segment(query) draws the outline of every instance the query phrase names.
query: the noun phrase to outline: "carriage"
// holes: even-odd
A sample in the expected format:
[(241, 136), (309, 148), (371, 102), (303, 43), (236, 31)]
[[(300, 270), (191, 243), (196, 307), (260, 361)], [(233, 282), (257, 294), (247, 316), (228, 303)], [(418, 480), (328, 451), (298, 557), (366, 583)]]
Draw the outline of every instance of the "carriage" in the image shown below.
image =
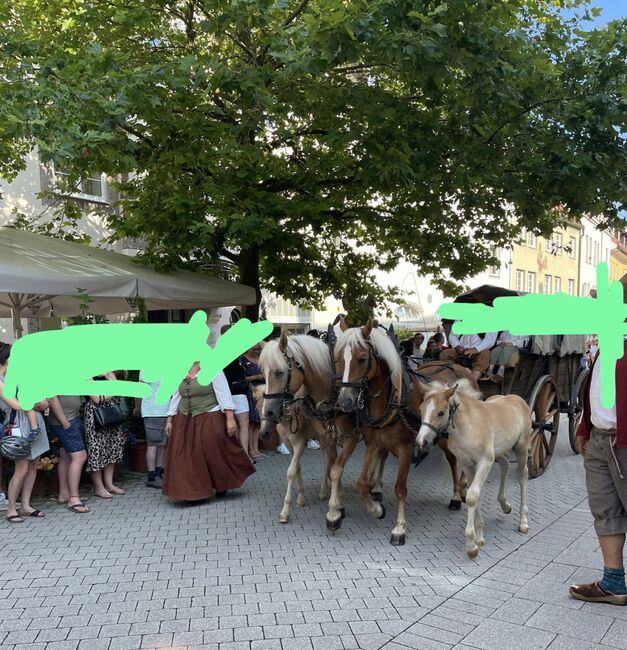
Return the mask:
[[(526, 347), (513, 356), (500, 383), (481, 381), (480, 387), (485, 398), (498, 394), (517, 394), (527, 401), (533, 414), (533, 430), (529, 461), (529, 474), (531, 478), (541, 476), (547, 468), (553, 456), (558, 436), (561, 412), (568, 415), (570, 444), (573, 451), (577, 426), (580, 422), (583, 408), (583, 393), (588, 370), (581, 370), (581, 360), (584, 353), (585, 336), (557, 335), (553, 336), (532, 336)], [(520, 295), (513, 291), (489, 285), (484, 285), (458, 297), (454, 302), (480, 303), (491, 306), (496, 297)], [(445, 324), (445, 331), (453, 324), (448, 320)]]

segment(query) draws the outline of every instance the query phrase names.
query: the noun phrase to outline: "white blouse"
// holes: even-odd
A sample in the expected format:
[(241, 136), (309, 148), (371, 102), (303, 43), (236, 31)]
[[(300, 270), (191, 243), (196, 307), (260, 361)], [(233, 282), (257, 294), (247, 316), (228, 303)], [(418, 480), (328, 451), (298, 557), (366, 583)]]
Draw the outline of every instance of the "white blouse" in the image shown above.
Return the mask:
[(486, 350), (490, 350), (495, 345), (498, 332), (486, 333), (483, 339), (477, 334), (466, 334), (459, 336), (451, 332), (452, 333), (448, 336), (450, 345), (454, 348), (460, 345), (465, 348), (475, 348), (478, 353)]
[[(212, 409), (211, 412), (220, 411), (224, 412), (228, 410), (234, 411), (235, 407), (228, 383), (223, 371), (220, 371), (211, 382), (219, 405)], [(181, 399), (180, 393), (177, 389), (170, 402), (170, 406), (167, 415), (172, 416), (176, 415)]]

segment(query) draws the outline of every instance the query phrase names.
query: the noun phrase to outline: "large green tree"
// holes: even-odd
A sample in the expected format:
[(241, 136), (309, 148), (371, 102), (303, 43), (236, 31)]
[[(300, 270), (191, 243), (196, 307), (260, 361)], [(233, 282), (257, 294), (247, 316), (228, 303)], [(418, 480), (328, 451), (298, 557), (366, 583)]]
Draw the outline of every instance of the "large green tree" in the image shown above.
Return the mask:
[(546, 235), (562, 220), (588, 213), (603, 214), (610, 223), (625, 204), (627, 171), (625, 146), (627, 22), (615, 22), (602, 30), (583, 32), (578, 19), (564, 19), (560, 9), (580, 2), (541, 0), (166, 0), (15, 0), (0, 6), (0, 173), (10, 178), (20, 167), (22, 154), (32, 147), (71, 172), (70, 182), (93, 170), (121, 176), (122, 213), (109, 218), (117, 236), (143, 237), (149, 242), (144, 258), (168, 266), (225, 256), (238, 265), (241, 281), (256, 287), (267, 287), (297, 302), (317, 304), (328, 294), (341, 298), (350, 310), (381, 299), (385, 291), (374, 280), (372, 269), (391, 269), (402, 256), (433, 277), (445, 291), (490, 263), (489, 244), (506, 245), (524, 226)]

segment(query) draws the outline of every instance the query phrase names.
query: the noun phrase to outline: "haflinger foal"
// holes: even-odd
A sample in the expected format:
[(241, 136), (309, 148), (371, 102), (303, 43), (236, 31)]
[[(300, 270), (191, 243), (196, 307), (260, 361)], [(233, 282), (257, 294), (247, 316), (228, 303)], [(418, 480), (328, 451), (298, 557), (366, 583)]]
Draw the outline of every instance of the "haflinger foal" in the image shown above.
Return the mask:
[(479, 505), (482, 487), (495, 461), (499, 463), (501, 470), (501, 477), (498, 500), (504, 513), (511, 513), (511, 507), (505, 497), (504, 490), (509, 464), (509, 452), (514, 451), (518, 462), (518, 474), (520, 489), (520, 507), (519, 532), (527, 534), (528, 529), (527, 487), (528, 471), (527, 465), (532, 429), (532, 416), (528, 404), (518, 395), (496, 395), (482, 402), (480, 392), (465, 379), (460, 379), (452, 388), (437, 382), (418, 388), (424, 394), (420, 409), (422, 423), (415, 441), (420, 448), (427, 451), (442, 433), (449, 431), (448, 446), (459, 462), (469, 484), (465, 502), (468, 510), (466, 530), (466, 550), (469, 558), (474, 559), (484, 542), (484, 528)]

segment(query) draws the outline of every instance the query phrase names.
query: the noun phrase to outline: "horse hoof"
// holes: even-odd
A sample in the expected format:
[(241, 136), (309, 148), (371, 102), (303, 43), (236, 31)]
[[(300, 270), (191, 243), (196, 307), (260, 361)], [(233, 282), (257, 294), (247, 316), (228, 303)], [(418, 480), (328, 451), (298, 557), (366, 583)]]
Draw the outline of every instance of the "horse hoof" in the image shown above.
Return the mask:
[(448, 507), (451, 510), (456, 511), (461, 510), (462, 504), (461, 500), (451, 500)]
[(473, 560), (477, 557), (479, 550), (478, 546), (477, 548), (470, 550), (467, 551), (467, 556), (468, 554), (469, 559)]
[(296, 505), (297, 508), (303, 508), (305, 505), (305, 503), (303, 502), (297, 502)]
[(510, 514), (512, 511), (512, 509), (510, 505), (506, 505), (508, 506), (502, 508), (503, 512), (506, 514)]
[(289, 521), (289, 516), (279, 516), (278, 519), (280, 524), (287, 524)]
[(380, 492), (374, 492), (370, 494), (373, 501), (380, 503), (382, 502), (382, 493)]
[(520, 526), (518, 529), (519, 532), (523, 534), (528, 534), (529, 530), (528, 526)]
[(346, 517), (346, 511), (344, 507), (343, 507), (339, 509), (341, 515), (341, 519), (345, 519)]
[(478, 547), (482, 548), (485, 544), (485, 540), (481, 539), (480, 540), (476, 540), (476, 543)]
[(402, 534), (392, 534), (391, 537), (390, 541), (391, 545), (397, 546), (401, 546), (405, 545), (406, 537), (405, 533), (400, 533)]
[(381, 514), (376, 518), (380, 520), (383, 519), (386, 515), (386, 510), (383, 504), (380, 504), (381, 512)]
[(326, 521), (327, 529), (332, 532), (335, 532), (340, 529), (342, 519), (340, 518), (336, 520), (329, 520), (328, 517)]

